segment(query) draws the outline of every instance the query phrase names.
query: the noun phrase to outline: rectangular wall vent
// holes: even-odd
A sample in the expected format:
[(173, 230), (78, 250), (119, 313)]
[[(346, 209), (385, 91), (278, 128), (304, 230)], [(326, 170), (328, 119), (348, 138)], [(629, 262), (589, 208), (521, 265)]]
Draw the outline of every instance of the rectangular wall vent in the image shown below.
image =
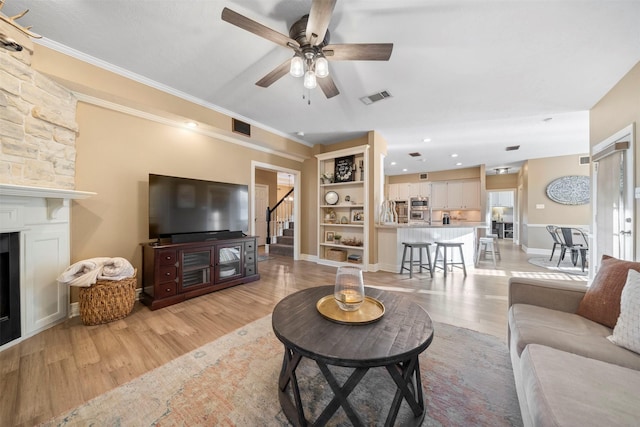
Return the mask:
[(520, 147), (519, 145), (516, 145), (512, 146), (508, 146), (506, 147), (506, 151), (515, 151), (519, 149)]
[(387, 98), (391, 97), (391, 95), (388, 91), (384, 90), (384, 91), (379, 92), (369, 96), (366, 96), (359, 99), (366, 105), (369, 105), (375, 102), (377, 102)]
[(428, 180), (428, 173), (420, 173), (419, 176), (419, 180)]
[(420, 157), (421, 155), (421, 153), (417, 152), (413, 152), (408, 154), (412, 157)]
[(251, 128), (250, 124), (241, 121), (234, 118), (232, 119), (233, 125), (233, 132), (239, 133), (247, 136), (251, 136)]
[(580, 156), (579, 159), (579, 165), (586, 165), (590, 163), (590, 156)]

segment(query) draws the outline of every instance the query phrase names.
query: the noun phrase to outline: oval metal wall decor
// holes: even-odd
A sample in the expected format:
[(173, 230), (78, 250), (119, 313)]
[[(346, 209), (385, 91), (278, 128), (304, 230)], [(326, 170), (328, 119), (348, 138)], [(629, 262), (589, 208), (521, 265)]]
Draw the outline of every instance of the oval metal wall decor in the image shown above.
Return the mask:
[(546, 191), (549, 198), (553, 201), (561, 204), (570, 205), (577, 205), (588, 204), (590, 201), (590, 178), (587, 176), (565, 176), (553, 180), (547, 187)]

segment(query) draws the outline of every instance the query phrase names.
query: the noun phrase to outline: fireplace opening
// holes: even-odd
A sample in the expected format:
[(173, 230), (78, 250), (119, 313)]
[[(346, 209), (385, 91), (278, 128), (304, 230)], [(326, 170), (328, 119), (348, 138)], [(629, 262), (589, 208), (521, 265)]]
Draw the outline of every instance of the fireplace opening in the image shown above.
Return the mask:
[(19, 246), (19, 232), (5, 233), (0, 234), (0, 345), (7, 343), (21, 336), (20, 307)]

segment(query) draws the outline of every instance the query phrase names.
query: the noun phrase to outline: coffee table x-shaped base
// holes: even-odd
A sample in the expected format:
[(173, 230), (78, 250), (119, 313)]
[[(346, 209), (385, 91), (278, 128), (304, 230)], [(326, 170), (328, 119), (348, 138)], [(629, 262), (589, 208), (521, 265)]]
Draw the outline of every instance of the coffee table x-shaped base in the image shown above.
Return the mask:
[(306, 426), (310, 424), (316, 426), (324, 426), (341, 406), (354, 426), (361, 426), (365, 425), (347, 398), (360, 382), (371, 367), (385, 367), (395, 383), (397, 388), (387, 417), (384, 426), (393, 426), (396, 419), (403, 400), (406, 400), (414, 415), (410, 425), (420, 426), (425, 416), (425, 407), (420, 374), (418, 355), (413, 356), (408, 360), (386, 365), (366, 367), (356, 367), (342, 386), (330, 370), (326, 362), (313, 358), (333, 392), (334, 397), (314, 422), (309, 422), (305, 415), (296, 374), (296, 369), (304, 356), (292, 348), (285, 346), (283, 364), (279, 379), (279, 401), (287, 417), (295, 426)]

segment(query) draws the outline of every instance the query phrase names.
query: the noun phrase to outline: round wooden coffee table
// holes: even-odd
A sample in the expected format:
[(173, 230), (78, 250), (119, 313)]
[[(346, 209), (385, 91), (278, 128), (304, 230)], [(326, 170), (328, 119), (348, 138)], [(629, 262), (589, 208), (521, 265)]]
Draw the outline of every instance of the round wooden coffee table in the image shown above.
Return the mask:
[[(403, 400), (407, 402), (414, 415), (409, 425), (420, 425), (425, 415), (425, 405), (418, 357), (432, 342), (434, 332), (431, 319), (424, 309), (403, 295), (365, 287), (365, 294), (382, 302), (385, 307), (385, 314), (374, 323), (353, 325), (337, 323), (323, 317), (316, 308), (316, 303), (320, 298), (333, 294), (333, 286), (322, 286), (299, 291), (281, 300), (273, 310), (272, 324), (275, 334), (285, 347), (283, 364), (279, 379), (279, 398), (283, 411), (291, 423), (297, 426), (326, 424), (341, 406), (354, 426), (365, 425), (357, 411), (347, 398), (370, 368), (384, 367), (397, 387), (384, 426), (390, 426), (394, 424)], [(307, 420), (298, 382), (296, 370), (302, 358), (314, 359), (333, 393), (333, 398), (315, 421)], [(327, 365), (354, 368), (347, 380), (341, 386)]]

